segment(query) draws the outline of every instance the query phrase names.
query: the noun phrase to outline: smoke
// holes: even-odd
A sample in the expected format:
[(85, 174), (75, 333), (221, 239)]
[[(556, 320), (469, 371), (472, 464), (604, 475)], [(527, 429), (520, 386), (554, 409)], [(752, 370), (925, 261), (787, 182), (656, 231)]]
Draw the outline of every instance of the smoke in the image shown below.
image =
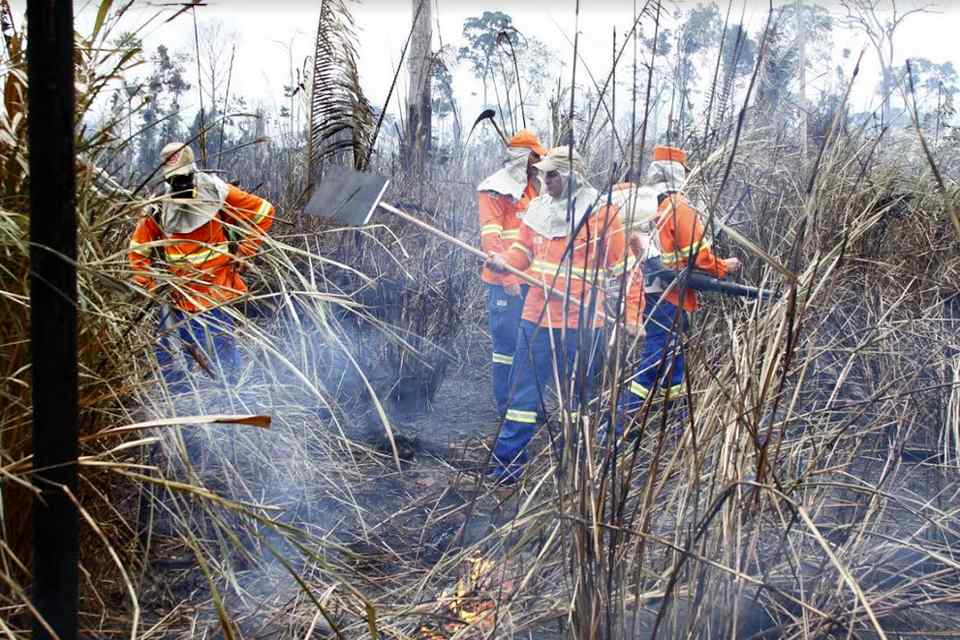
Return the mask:
[[(153, 487), (146, 491), (140, 524), (152, 545), (187, 539), (217, 565), (213, 574), (226, 576), (223, 599), (231, 615), (240, 618), (296, 597), (301, 587), (291, 574), (314, 569), (316, 556), (330, 560), (328, 583), (338, 582), (338, 572), (350, 570), (357, 556), (374, 556), (384, 543), (372, 529), (409, 500), (400, 478), (375, 478), (384, 468), (376, 454), (390, 454), (377, 404), (387, 412), (402, 459), (415, 455), (417, 442), (405, 433), (398, 417), (423, 414), (443, 375), (448, 357), (439, 351), (431, 366), (418, 365), (416, 359), (391, 354), (428, 351), (429, 341), (408, 336), (404, 342), (374, 321), (386, 317), (412, 293), (389, 280), (362, 298), (365, 310), (357, 313), (297, 301), (239, 323), (235, 332), (239, 353), (236, 369), (213, 356), (210, 375), (194, 366), (186, 392), (173, 395), (160, 383), (141, 398), (143, 418), (225, 414), (269, 415), (273, 421), (269, 430), (233, 425), (186, 423), (177, 428), (157, 430), (163, 441), (149, 456), (163, 478), (192, 484), (219, 497), (215, 501), (193, 493)], [(154, 567), (185, 600), (197, 585), (196, 571), (169, 571), (196, 564), (189, 556), (179, 561), (164, 560)], [(442, 553), (453, 536), (448, 530), (423, 547), (427, 555)], [(181, 351), (176, 358), (178, 366), (191, 366), (190, 355)], [(349, 551), (330, 551), (329, 541), (338, 541)], [(402, 548), (410, 543), (401, 537), (388, 543)], [(205, 617), (213, 624), (217, 614), (211, 607)], [(423, 370), (436, 378), (420, 379)]]

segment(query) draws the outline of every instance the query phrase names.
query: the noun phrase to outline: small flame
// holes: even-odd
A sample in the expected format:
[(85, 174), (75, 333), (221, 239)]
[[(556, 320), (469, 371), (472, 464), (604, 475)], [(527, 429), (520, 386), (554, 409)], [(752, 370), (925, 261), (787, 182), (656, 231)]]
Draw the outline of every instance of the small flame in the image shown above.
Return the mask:
[(421, 625), (417, 635), (417, 640), (446, 640), (449, 636), (468, 626), (475, 628), (477, 638), (483, 637), (494, 628), (496, 620), (495, 612), (496, 606), (495, 596), (507, 594), (513, 583), (508, 581), (498, 587), (493, 570), (497, 567), (493, 561), (477, 555), (467, 558), (464, 574), (457, 583), (452, 595), (442, 600), (442, 605), (446, 610), (448, 618), (455, 618), (443, 624), (440, 630), (435, 629), (428, 625)]

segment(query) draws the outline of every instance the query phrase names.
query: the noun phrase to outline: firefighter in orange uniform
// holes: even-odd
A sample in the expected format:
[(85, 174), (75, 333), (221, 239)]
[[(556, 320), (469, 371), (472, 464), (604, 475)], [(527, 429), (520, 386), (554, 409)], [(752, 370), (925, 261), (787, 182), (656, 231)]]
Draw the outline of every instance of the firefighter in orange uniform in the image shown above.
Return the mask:
[(169, 393), (175, 394), (187, 391), (189, 387), (186, 372), (176, 361), (174, 344), (177, 339), (194, 355), (186, 358), (188, 363), (203, 360), (202, 364), (223, 381), (233, 383), (239, 366), (233, 332), (233, 322), (222, 306), (247, 292), (241, 275), (247, 263), (256, 253), (264, 235), (274, 222), (274, 207), (264, 199), (244, 192), (213, 175), (198, 170), (190, 147), (175, 141), (165, 146), (161, 152), (165, 185), (164, 197), (154, 214), (140, 219), (129, 243), (128, 258), (134, 273), (135, 284), (152, 291), (156, 289), (159, 274), (170, 285), (172, 306), (164, 310), (156, 354)]
[[(482, 249), (488, 253), (501, 253), (517, 239), (523, 213), (530, 201), (540, 193), (540, 180), (534, 164), (547, 152), (531, 130), (521, 129), (509, 140), (506, 160), (502, 168), (481, 182), (477, 189), (477, 195)], [(480, 277), (487, 286), (489, 325), (492, 341), (492, 388), (499, 415), (503, 416), (507, 409), (509, 389), (509, 376), (513, 361), (524, 298), (528, 287), (511, 274), (500, 274), (485, 266)]]
[[(647, 282), (634, 283), (628, 295), (626, 328), (639, 327), (639, 314), (642, 309), (646, 338), (637, 372), (624, 398), (624, 413), (628, 414), (637, 410), (651, 393), (659, 389), (669, 397), (676, 398), (683, 394), (684, 360), (680, 342), (688, 326), (688, 314), (700, 307), (696, 291), (662, 281), (651, 266), (651, 260), (658, 258), (663, 268), (679, 272), (687, 267), (688, 259), (692, 256), (695, 268), (720, 279), (738, 269), (740, 265), (738, 258), (719, 259), (712, 251), (700, 218), (681, 191), (686, 178), (686, 154), (681, 149), (658, 145), (653, 152), (653, 159), (647, 177), (657, 195), (658, 203), (656, 226), (651, 238), (652, 245), (647, 253)], [(645, 304), (637, 303), (645, 297)]]
[(545, 174), (546, 193), (533, 200), (524, 216), (519, 235), (506, 252), (492, 255), (486, 264), (495, 271), (504, 272), (506, 264), (518, 269), (529, 269), (529, 273), (543, 283), (543, 287), (532, 286), (526, 296), (511, 382), (514, 390), (493, 454), (493, 465), (488, 478), (499, 484), (511, 484), (519, 479), (528, 457), (526, 447), (538, 425), (545, 421), (542, 393), (544, 387), (557, 381), (564, 386), (564, 411), (575, 417), (580, 404), (589, 397), (592, 376), (604, 356), (604, 345), (601, 335), (604, 324), (604, 281), (610, 277), (622, 277), (625, 266), (625, 234), (616, 205), (607, 206), (605, 197), (587, 183), (582, 158), (567, 147), (556, 147), (536, 167)]

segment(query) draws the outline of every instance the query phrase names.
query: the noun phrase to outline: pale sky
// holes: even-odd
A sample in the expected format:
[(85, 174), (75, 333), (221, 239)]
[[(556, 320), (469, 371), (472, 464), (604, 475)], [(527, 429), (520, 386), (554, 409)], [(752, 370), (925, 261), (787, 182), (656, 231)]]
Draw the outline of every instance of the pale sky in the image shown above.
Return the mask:
[[(283, 102), (282, 87), (289, 82), (290, 59), (297, 68), (311, 54), (320, 0), (205, 0), (207, 6), (198, 9), (201, 22), (212, 19), (223, 21), (225, 29), (237, 33), (237, 49), (232, 91), (251, 97), (262, 97), (267, 104)], [(434, 0), (434, 49), (442, 44), (462, 45), (463, 20), (487, 10), (501, 10), (512, 16), (516, 27), (523, 33), (534, 36), (552, 45), (569, 63), (573, 53), (564, 36), (573, 37), (575, 0)], [(368, 0), (354, 3), (353, 13), (358, 31), (361, 81), (369, 100), (378, 106), (384, 100), (407, 34), (412, 16), (412, 0)], [(960, 46), (956, 43), (960, 26), (960, 4), (949, 0), (934, 3), (937, 13), (910, 16), (897, 32), (897, 65), (909, 57), (924, 57), (938, 63), (951, 60), (960, 71)], [(617, 26), (620, 34), (632, 24), (633, 0), (580, 0), (581, 53), (596, 77), (603, 78), (610, 70), (612, 27)], [(193, 52), (193, 23), (188, 14), (167, 25), (158, 20), (144, 31), (144, 40), (148, 53), (161, 43), (176, 51)], [(472, 78), (465, 65), (461, 65), (453, 84), (466, 121), (482, 108), (479, 83)], [(859, 108), (876, 107), (876, 98), (871, 95), (879, 73), (874, 52), (868, 48), (853, 100)], [(762, 29), (768, 12), (766, 0), (746, 0), (746, 28), (756, 38)], [(846, 62), (848, 73), (858, 52), (868, 42), (860, 33), (835, 33), (836, 55), (843, 47), (853, 50), (853, 57)], [(130, 29), (161, 9), (162, 0), (154, 2), (137, 1), (127, 23)], [(75, 1), (78, 28), (82, 31), (92, 23), (99, 0)], [(836, 0), (824, 0), (818, 4), (839, 13)], [(14, 15), (22, 15), (25, 0), (13, 1)], [(901, 10), (918, 5), (915, 0), (897, 0)], [(745, 8), (742, 0), (733, 3), (734, 17)], [(698, 3), (694, 1), (682, 1), (669, 5), (690, 8)], [(816, 81), (810, 78), (810, 98), (814, 97)], [(400, 90), (404, 96), (406, 75), (402, 72)], [(726, 2), (720, 2), (721, 14), (726, 10)]]

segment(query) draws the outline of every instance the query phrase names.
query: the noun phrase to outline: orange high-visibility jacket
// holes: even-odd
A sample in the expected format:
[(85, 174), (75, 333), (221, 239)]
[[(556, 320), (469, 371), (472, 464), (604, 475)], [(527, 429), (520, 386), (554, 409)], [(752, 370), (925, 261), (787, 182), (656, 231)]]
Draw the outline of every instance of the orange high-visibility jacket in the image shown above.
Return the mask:
[[(717, 278), (726, 277), (728, 270), (726, 264), (717, 258), (711, 249), (711, 243), (704, 235), (704, 229), (697, 213), (682, 194), (674, 193), (664, 199), (659, 206), (656, 238), (661, 252), (660, 258), (664, 267), (678, 271), (686, 267), (689, 256), (693, 255), (695, 268), (702, 270)], [(686, 290), (682, 303), (682, 308), (687, 311), (693, 311), (700, 307), (696, 291)], [(666, 294), (667, 301), (675, 305), (680, 305), (679, 290), (675, 287)]]
[[(531, 200), (538, 195), (538, 180), (529, 180), (521, 198), (516, 200), (510, 196), (489, 191), (478, 192), (477, 197), (478, 201), (479, 221), (481, 232), (481, 249), (487, 253), (502, 253), (518, 238), (522, 215)], [(517, 278), (509, 274), (499, 274), (484, 266), (480, 277), (486, 283), (496, 285), (518, 284)]]
[(642, 261), (636, 259), (632, 268), (628, 262), (627, 270), (629, 274), (630, 279), (627, 284), (625, 304), (625, 325), (637, 327), (643, 324), (643, 312), (645, 308), (645, 304), (644, 275), (642, 269)]
[(134, 283), (151, 290), (156, 284), (151, 272), (154, 250), (162, 249), (165, 266), (176, 279), (177, 291), (174, 296), (174, 302), (180, 309), (190, 312), (203, 311), (235, 298), (246, 292), (246, 285), (235, 268), (227, 229), (240, 237), (235, 253), (238, 257), (247, 258), (254, 256), (266, 232), (273, 224), (274, 208), (268, 201), (230, 185), (223, 208), (213, 219), (191, 232), (165, 235), (154, 217), (149, 216), (140, 220), (130, 240), (128, 258), (135, 273)]
[[(604, 324), (604, 305), (603, 286), (607, 277), (623, 275), (625, 267), (625, 232), (616, 206), (600, 206), (596, 212), (591, 214), (574, 239), (572, 251), (567, 252), (569, 237), (549, 238), (538, 234), (525, 224), (521, 225), (518, 238), (504, 255), (505, 260), (516, 269), (528, 270), (531, 275), (562, 294), (566, 292), (568, 267), (570, 268), (570, 295), (581, 301), (586, 313), (593, 296), (594, 283), (598, 284), (592, 326), (598, 327)], [(522, 319), (551, 328), (562, 328), (564, 324), (564, 296), (549, 295), (543, 287), (530, 286), (522, 314)], [(566, 328), (580, 327), (580, 304), (571, 302), (567, 307)]]

